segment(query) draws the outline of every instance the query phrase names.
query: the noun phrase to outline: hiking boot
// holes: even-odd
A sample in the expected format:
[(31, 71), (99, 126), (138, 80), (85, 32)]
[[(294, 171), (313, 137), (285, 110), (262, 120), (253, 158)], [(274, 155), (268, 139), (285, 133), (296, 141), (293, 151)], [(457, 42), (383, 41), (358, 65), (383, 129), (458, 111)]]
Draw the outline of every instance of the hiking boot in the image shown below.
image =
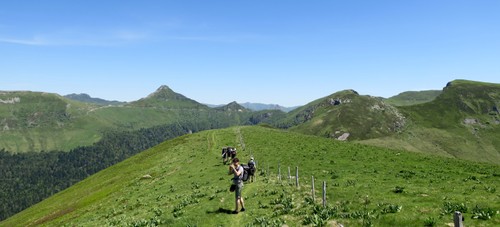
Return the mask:
[(243, 208), (239, 211), (242, 212), (246, 211), (245, 210), (245, 208)]

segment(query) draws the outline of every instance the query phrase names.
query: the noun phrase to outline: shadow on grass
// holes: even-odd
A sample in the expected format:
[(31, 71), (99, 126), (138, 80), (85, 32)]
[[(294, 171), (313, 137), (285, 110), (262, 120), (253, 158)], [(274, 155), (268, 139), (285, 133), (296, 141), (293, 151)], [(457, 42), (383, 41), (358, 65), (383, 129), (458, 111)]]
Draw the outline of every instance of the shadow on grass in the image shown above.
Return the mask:
[(214, 211), (208, 211), (205, 213), (210, 214), (232, 214), (232, 210), (223, 208), (220, 207), (220, 208)]

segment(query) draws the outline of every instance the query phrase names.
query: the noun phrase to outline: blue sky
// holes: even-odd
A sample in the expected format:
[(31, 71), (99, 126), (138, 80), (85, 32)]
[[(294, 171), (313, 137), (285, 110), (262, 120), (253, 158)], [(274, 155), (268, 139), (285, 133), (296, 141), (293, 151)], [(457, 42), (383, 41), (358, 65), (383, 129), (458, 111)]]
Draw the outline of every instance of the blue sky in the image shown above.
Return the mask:
[(442, 89), (450, 80), (461, 79), (500, 83), (500, 1), (424, 0), (365, 1), (353, 0), (303, 1), (288, 0), (218, 1), (190, 0), (168, 1), (87, 0), (83, 1), (34, 0), (30, 1), (0, 1), (0, 90), (25, 90), (51, 92), (60, 94), (81, 93), (110, 100), (131, 101), (145, 97), (162, 85), (167, 85), (175, 91), (201, 103), (224, 104), (233, 101), (271, 103), (287, 106), (301, 105), (344, 89), (353, 89), (364, 95), (389, 97), (404, 91)]

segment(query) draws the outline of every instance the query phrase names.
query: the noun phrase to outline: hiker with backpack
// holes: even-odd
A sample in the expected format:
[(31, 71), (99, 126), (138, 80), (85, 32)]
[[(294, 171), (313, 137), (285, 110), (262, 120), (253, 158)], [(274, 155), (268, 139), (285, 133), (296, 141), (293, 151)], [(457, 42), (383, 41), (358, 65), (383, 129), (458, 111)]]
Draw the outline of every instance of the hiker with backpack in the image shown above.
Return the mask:
[(255, 179), (256, 165), (253, 157), (251, 157), (249, 162), (248, 163), (248, 173), (250, 180), (250, 182), (254, 182)]
[(242, 165), (240, 165), (239, 160), (238, 158), (233, 158), (232, 163), (229, 167), (229, 175), (233, 174), (235, 176), (231, 179), (233, 180), (231, 187), (231, 191), (232, 190), (234, 189), (235, 195), (235, 209), (232, 214), (236, 214), (239, 212), (238, 209), (240, 203), (241, 205), (241, 212), (245, 211), (244, 202), (242, 195), (243, 181), (244, 173), (244, 169)]
[(229, 147), (228, 149), (231, 156), (231, 159), (234, 159), (235, 158), (237, 153), (235, 148), (233, 147)]
[(230, 150), (226, 147), (224, 147), (223, 146), (221, 155), (223, 162), (224, 166), (226, 164), (229, 157), (229, 151), (227, 150)]

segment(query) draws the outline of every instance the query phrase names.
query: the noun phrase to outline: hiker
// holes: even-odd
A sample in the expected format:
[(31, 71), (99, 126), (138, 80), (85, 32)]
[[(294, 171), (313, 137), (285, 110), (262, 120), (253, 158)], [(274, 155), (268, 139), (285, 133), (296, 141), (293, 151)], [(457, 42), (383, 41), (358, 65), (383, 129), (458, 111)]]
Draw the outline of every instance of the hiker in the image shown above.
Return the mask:
[(227, 149), (227, 147), (223, 147), (222, 149), (222, 153), (221, 156), (223, 160), (223, 164), (225, 165), (226, 164), (229, 157), (228, 147)]
[(242, 166), (240, 165), (239, 160), (238, 158), (233, 158), (232, 163), (229, 167), (229, 175), (234, 174), (234, 177), (231, 179), (233, 180), (232, 184), (235, 190), (235, 209), (232, 213), (237, 215), (238, 211), (239, 204), (241, 204), (241, 212), (245, 211), (244, 205), (244, 201), (242, 196), (243, 180), (244, 170)]
[(255, 179), (256, 165), (253, 157), (251, 157), (249, 163), (248, 161), (249, 173), (250, 181), (253, 182), (254, 182)]
[(237, 153), (235, 148), (231, 147), (227, 148), (229, 149), (229, 152), (231, 156), (231, 159), (234, 159), (235, 158)]

